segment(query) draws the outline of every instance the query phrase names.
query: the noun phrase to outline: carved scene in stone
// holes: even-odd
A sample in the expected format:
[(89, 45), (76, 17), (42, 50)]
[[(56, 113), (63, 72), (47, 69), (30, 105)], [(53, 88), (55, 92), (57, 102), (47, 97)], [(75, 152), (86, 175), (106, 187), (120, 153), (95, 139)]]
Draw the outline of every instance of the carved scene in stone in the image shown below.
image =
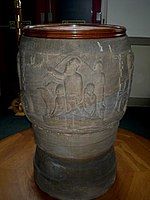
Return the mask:
[[(57, 119), (72, 120), (72, 124), (75, 119), (98, 118), (98, 117), (103, 118), (104, 116), (104, 89), (105, 77), (102, 64), (100, 60), (96, 62), (90, 67), (83, 62), (80, 57), (74, 56), (69, 56), (54, 67), (48, 66), (46, 68), (47, 72), (44, 78), (43, 83), (43, 87), (37, 89), (41, 90), (42, 97), (46, 106), (46, 113), (44, 117), (50, 120), (51, 118)], [(99, 99), (98, 102), (97, 95)], [(89, 70), (89, 73), (86, 71)]]
[[(132, 69), (130, 58), (130, 53), (127, 60), (126, 52), (118, 55), (113, 52), (110, 45), (110, 58), (108, 58), (108, 54), (97, 54), (89, 59), (89, 54), (78, 53), (78, 55), (74, 55), (70, 54), (66, 55), (43, 53), (37, 52), (38, 53), (28, 52), (21, 61), (24, 66), (24, 71), (22, 76), (26, 74), (24, 91), (26, 90), (26, 109), (29, 114), (30, 115), (39, 119), (40, 122), (45, 121), (49, 125), (55, 120), (59, 119), (63, 120), (67, 124), (75, 125), (75, 121), (80, 120), (81, 122), (88, 119), (97, 120), (106, 120), (111, 117), (112, 113), (115, 111), (119, 112), (122, 108), (124, 111), (124, 105), (127, 99), (124, 99), (125, 94), (128, 87), (128, 82), (129, 76), (128, 71)], [(130, 66), (127, 72), (126, 65)], [(118, 74), (120, 74), (120, 78), (117, 78)], [(110, 60), (112, 64), (110, 67)]]

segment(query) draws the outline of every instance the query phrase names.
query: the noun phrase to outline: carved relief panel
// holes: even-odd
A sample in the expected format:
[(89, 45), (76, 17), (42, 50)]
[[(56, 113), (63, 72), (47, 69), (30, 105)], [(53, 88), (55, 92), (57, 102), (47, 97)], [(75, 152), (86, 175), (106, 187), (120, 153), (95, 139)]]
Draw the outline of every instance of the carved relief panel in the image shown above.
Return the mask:
[[(129, 80), (132, 74), (133, 65), (132, 62), (132, 54), (129, 49), (125, 49), (119, 53), (115, 48), (113, 44), (100, 44), (100, 42), (93, 42), (96, 47), (94, 50), (92, 47), (91, 55), (86, 51), (85, 42), (80, 42), (80, 46), (76, 41), (76, 48), (70, 47), (71, 52), (65, 52), (69, 44), (74, 43), (71, 41), (64, 41), (63, 48), (58, 49), (57, 40), (52, 42), (42, 44), (42, 46), (33, 43), (33, 48), (26, 47), (26, 43), (23, 43), (24, 47), (21, 57), (22, 73), (22, 78), (21, 76), (23, 94), (26, 93), (26, 97), (23, 98), (27, 114), (31, 120), (37, 119), (41, 124), (44, 120), (48, 126), (63, 126), (75, 128), (77, 125), (82, 127), (91, 126), (92, 124), (103, 123), (109, 119), (111, 122), (112, 115), (119, 116), (119, 114), (125, 111), (126, 104), (129, 93), (130, 84)], [(53, 53), (49, 50), (53, 47)], [(90, 40), (89, 45), (93, 45)]]

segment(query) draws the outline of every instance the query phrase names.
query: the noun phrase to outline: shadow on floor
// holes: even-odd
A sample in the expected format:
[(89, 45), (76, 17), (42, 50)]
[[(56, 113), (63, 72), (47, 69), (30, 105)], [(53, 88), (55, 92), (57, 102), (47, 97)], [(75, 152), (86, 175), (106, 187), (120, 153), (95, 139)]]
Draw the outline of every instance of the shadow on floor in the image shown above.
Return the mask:
[(128, 107), (124, 116), (120, 122), (120, 123), (119, 127), (125, 129), (129, 130), (148, 139), (150, 138), (150, 107)]
[(2, 139), (6, 137), (14, 134), (18, 132), (26, 129), (30, 127), (30, 123), (26, 117), (20, 117), (14, 116), (14, 113), (8, 113), (8, 114), (4, 116), (0, 116), (0, 139)]

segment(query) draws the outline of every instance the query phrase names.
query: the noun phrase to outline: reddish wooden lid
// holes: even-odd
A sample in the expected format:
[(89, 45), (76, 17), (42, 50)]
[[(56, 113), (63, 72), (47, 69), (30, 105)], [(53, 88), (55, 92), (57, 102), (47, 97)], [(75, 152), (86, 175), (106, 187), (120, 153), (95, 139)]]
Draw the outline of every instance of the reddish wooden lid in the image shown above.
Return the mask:
[(114, 25), (107, 25), (87, 24), (49, 24), (47, 25), (42, 25), (28, 26), (24, 27), (23, 31), (23, 35), (31, 37), (45, 38), (56, 39), (90, 39), (109, 38), (125, 36), (126, 35), (126, 31), (125, 27)]

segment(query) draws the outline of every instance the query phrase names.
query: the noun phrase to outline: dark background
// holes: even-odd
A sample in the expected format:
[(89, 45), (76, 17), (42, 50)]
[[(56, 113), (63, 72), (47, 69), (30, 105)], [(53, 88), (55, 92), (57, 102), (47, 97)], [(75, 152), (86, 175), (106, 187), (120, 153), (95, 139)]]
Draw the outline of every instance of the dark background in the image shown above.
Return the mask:
[(91, 22), (91, 18), (92, 14), (91, 15), (92, 5), (92, 1), (90, 0), (86, 0), (86, 2), (85, 4), (85, 0), (64, 0), (63, 2), (65, 3), (60, 4), (60, 13), (59, 18), (60, 16), (60, 21), (62, 20), (71, 19), (69, 20), (74, 20), (78, 19), (81, 20), (85, 20), (87, 22)]
[[(18, 96), (19, 92), (19, 86), (17, 72), (17, 65), (16, 58), (18, 49), (16, 35), (16, 30), (9, 27), (9, 21), (15, 21), (15, 11), (14, 0), (0, 0), (0, 114), (7, 113), (9, 105), (10, 105), (12, 100)], [(83, 20), (87, 23), (95, 22), (96, 18), (95, 17), (95, 13), (100, 10), (100, 0), (51, 0), (51, 4), (49, 0), (22, 0), (22, 17), (23, 21), (31, 21), (31, 24), (40, 24), (41, 22), (40, 13), (45, 12), (45, 19), (44, 23), (48, 23), (48, 14), (51, 10), (52, 14), (52, 19), (51, 23), (60, 23), (64, 20)], [(94, 9), (92, 14), (91, 10)]]

